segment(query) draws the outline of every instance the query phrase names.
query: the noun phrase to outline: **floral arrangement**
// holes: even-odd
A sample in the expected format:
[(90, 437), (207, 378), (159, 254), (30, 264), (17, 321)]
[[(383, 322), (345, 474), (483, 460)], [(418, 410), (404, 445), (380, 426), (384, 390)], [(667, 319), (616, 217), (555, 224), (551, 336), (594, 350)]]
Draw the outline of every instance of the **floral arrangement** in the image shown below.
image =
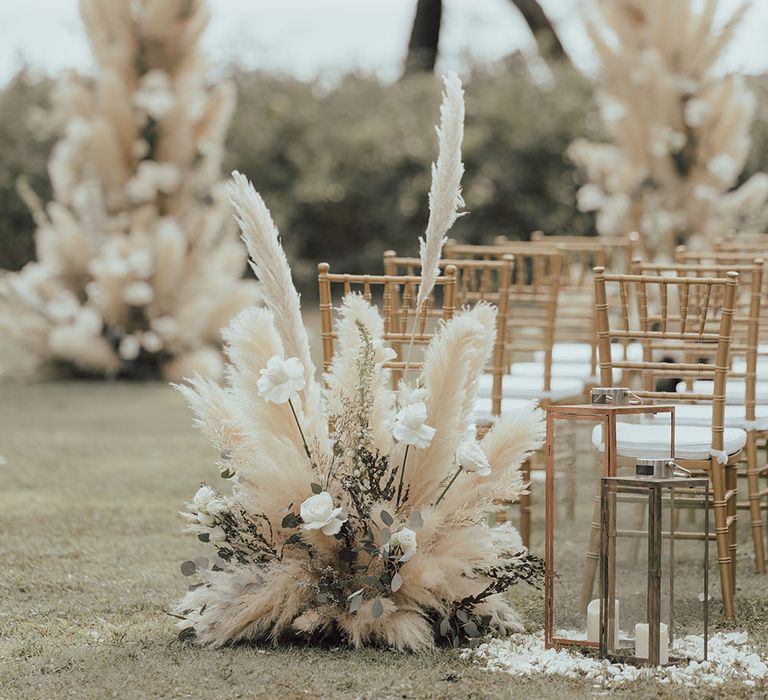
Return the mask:
[(182, 378), (196, 370), (215, 377), (223, 371), (219, 332), (239, 311), (256, 301), (256, 284), (241, 279), (247, 256), (229, 221), (230, 209), (219, 177), (225, 136), (234, 107), (234, 87), (226, 82), (209, 88), (199, 43), (209, 17), (205, 0), (82, 0), (81, 13), (99, 70), (94, 80), (68, 74), (55, 88), (53, 121), (65, 129), (48, 163), (55, 200), (43, 207), (29, 187), (21, 183), (21, 191), (35, 215), (37, 260), (0, 281), (0, 332), (16, 340), (39, 367), (98, 376)]
[(585, 171), (589, 182), (580, 188), (578, 199), (579, 209), (597, 212), (597, 230), (604, 235), (624, 235), (633, 228), (643, 235), (649, 255), (671, 257), (676, 244), (704, 245), (732, 227), (752, 228), (764, 225), (764, 206), (768, 197), (768, 176), (761, 172), (735, 187), (750, 150), (750, 132), (755, 110), (755, 98), (739, 75), (719, 75), (714, 68), (749, 5), (743, 2), (718, 32), (716, 25), (717, 0), (600, 0), (587, 26), (600, 60), (600, 109), (612, 143), (573, 142), (568, 153)]
[[(266, 306), (243, 311), (224, 332), (229, 363), (224, 387), (198, 375), (179, 387), (195, 414), (197, 423), (220, 452), (219, 469), (232, 488), (225, 494), (204, 483), (184, 511), (188, 531), (213, 547), (215, 554), (182, 562), (182, 574), (198, 578), (173, 611), (180, 618), (181, 636), (216, 646), (243, 640), (270, 641), (299, 638), (354, 645), (378, 644), (406, 650), (425, 650), (440, 644), (456, 645), (489, 632), (503, 633), (519, 628), (519, 619), (503, 593), (519, 581), (540, 585), (544, 563), (524, 548), (512, 524), (490, 527), (489, 516), (499, 499), (513, 500), (525, 491), (518, 465), (543, 442), (542, 411), (533, 407), (503, 416), (480, 440), (471, 418), (478, 380), (493, 350), (496, 309), (481, 302), (442, 325), (427, 348), (417, 382), (394, 385), (385, 364), (394, 354), (383, 342), (383, 321), (377, 309), (354, 292), (342, 300), (337, 328), (338, 349), (322, 390), (316, 379), (298, 299), (277, 233), (265, 204), (245, 178), (235, 172), (230, 192)], [(442, 241), (460, 206), (463, 93), (457, 76), (447, 77), (439, 133), (440, 150), (430, 195), (430, 223), (422, 247), (422, 267), (438, 266)], [(423, 273), (421, 300), (428, 298), (435, 277)]]

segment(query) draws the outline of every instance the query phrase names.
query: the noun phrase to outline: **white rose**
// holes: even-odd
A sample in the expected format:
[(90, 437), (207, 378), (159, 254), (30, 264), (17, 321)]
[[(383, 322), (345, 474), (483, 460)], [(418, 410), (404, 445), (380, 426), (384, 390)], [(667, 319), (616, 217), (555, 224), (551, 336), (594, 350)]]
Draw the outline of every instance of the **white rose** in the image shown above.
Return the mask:
[(283, 361), (277, 354), (269, 359), (266, 368), (260, 370), (261, 376), (257, 383), (257, 388), (262, 399), (279, 404), (286, 403), (294, 393), (303, 389), (305, 385), (304, 369), (298, 358), (293, 357)]
[(208, 504), (216, 498), (216, 493), (210, 486), (202, 485), (195, 495), (193, 501), (195, 506), (199, 512), (208, 513)]
[(403, 553), (400, 560), (404, 562), (409, 560), (416, 553), (417, 547), (416, 532), (407, 527), (403, 527), (396, 533), (392, 537), (390, 541), (390, 547), (394, 547), (399, 545)]
[(145, 306), (152, 302), (154, 298), (154, 292), (151, 285), (144, 281), (135, 281), (126, 285), (123, 291), (123, 298), (126, 303), (133, 306)]
[(307, 499), (300, 505), (300, 514), (306, 529), (313, 530), (321, 529), (325, 535), (334, 535), (339, 532), (343, 523), (348, 519), (342, 515), (344, 508), (334, 508), (331, 495), (324, 491)]
[(456, 452), (456, 459), (458, 464), (465, 472), (474, 473), (480, 476), (489, 476), (491, 473), (491, 467), (487, 457), (478, 443), (474, 440), (468, 440), (461, 443)]
[(228, 510), (227, 505), (223, 498), (218, 498), (218, 497), (211, 500), (207, 503), (207, 511), (209, 515), (214, 516), (220, 515)]
[(425, 402), (418, 402), (404, 407), (397, 413), (392, 431), (393, 436), (398, 442), (424, 449), (429, 446), (436, 431), (425, 423), (427, 416), (427, 408)]

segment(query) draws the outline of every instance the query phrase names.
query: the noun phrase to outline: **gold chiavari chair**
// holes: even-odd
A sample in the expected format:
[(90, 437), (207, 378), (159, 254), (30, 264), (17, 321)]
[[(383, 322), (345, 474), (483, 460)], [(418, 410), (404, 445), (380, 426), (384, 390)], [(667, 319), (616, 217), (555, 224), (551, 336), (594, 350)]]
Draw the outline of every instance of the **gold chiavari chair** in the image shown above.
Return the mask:
[[(454, 266), (448, 265), (437, 279), (435, 286), (428, 300), (417, 313), (416, 299), (421, 277), (407, 275), (401, 276), (331, 273), (329, 263), (321, 262), (318, 267), (319, 302), (324, 371), (329, 372), (333, 358), (336, 335), (334, 328), (334, 301), (339, 302), (344, 295), (354, 291), (360, 292), (367, 301), (380, 304), (384, 325), (384, 338), (396, 354), (395, 358), (384, 363), (383, 367), (391, 369), (395, 383), (399, 382), (406, 370), (406, 363), (401, 351), (413, 340), (414, 347), (423, 350), (433, 337), (439, 321), (452, 319), (455, 309), (456, 279), (457, 271)], [(408, 362), (407, 371), (419, 371), (422, 366), (421, 356), (415, 360)]]
[[(513, 274), (514, 256), (507, 254), (497, 260), (483, 259), (447, 259), (439, 261), (440, 268), (444, 269), (449, 265), (455, 267), (457, 272), (455, 303), (460, 307), (470, 306), (481, 301), (494, 303), (498, 308), (496, 341), (491, 365), (485, 372), (492, 377), (493, 382), (490, 402), (487, 397), (479, 399), (475, 408), (475, 421), (481, 431), (487, 428), (493, 420), (501, 414), (502, 402), (502, 381), (505, 370), (505, 355), (507, 324), (510, 294), (510, 286)], [(383, 256), (384, 273), (388, 276), (406, 275), (411, 277), (420, 269), (421, 260), (414, 257), (398, 257), (394, 251), (386, 251)], [(519, 529), (522, 542), (527, 548), (530, 543), (531, 519), (531, 506), (529, 494), (522, 494), (519, 503), (520, 510)], [(530, 481), (530, 462), (526, 462), (521, 469), (525, 482)], [(499, 514), (498, 520), (503, 521), (507, 519), (507, 513)], [(505, 511), (513, 504), (505, 503)]]
[[(553, 372), (559, 376), (573, 376), (585, 379), (589, 384), (597, 376), (597, 348), (594, 322), (594, 286), (591, 273), (594, 267), (600, 266), (617, 273), (628, 272), (639, 247), (639, 234), (633, 232), (625, 236), (606, 237), (566, 235), (546, 235), (540, 230), (531, 233), (531, 243), (555, 247), (564, 257), (553, 352)], [(515, 244), (502, 236), (496, 236), (495, 243), (499, 245)], [(614, 354), (624, 352), (624, 346), (615, 343)]]
[[(681, 247), (676, 252), (676, 258), (687, 262), (654, 267), (674, 268), (678, 273), (721, 275), (730, 270), (740, 273), (740, 283), (735, 308), (733, 340), (731, 347), (731, 363), (726, 392), (725, 423), (727, 427), (740, 427), (747, 432), (745, 462), (746, 470), (738, 476), (747, 480), (748, 500), (737, 503), (738, 509), (749, 510), (755, 555), (755, 568), (758, 573), (766, 573), (765, 550), (761, 512), (768, 511), (768, 486), (760, 487), (760, 479), (768, 476), (768, 464), (759, 464), (759, 448), (768, 445), (768, 363), (763, 359), (768, 349), (760, 341), (765, 338), (765, 326), (768, 322), (767, 306), (764, 302), (766, 277), (762, 258), (756, 258), (748, 254), (712, 253), (690, 252)], [(693, 422), (697, 419), (688, 411), (678, 412), (679, 420)]]
[[(502, 382), (505, 369), (505, 342), (507, 326), (506, 322), (509, 305), (509, 290), (513, 273), (514, 259), (513, 255), (505, 255), (499, 260), (442, 259), (439, 263), (441, 270), (451, 266), (456, 269), (455, 304), (457, 308), (468, 307), (480, 302), (488, 302), (497, 306), (498, 312), (495, 344), (490, 366), (486, 368), (486, 375), (491, 376), (492, 386), (490, 402), (476, 406), (475, 421), (481, 425), (488, 425), (501, 413), (502, 389)], [(383, 264), (385, 275), (390, 277), (405, 276), (414, 277), (421, 266), (421, 259), (413, 257), (398, 257), (394, 250), (383, 253)]]
[[(711, 407), (711, 420), (708, 427), (675, 424), (675, 459), (684, 468), (707, 472), (712, 482), (715, 530), (724, 614), (730, 619), (734, 616), (736, 467), (747, 438), (743, 429), (725, 427), (725, 390), (730, 361), (730, 348), (738, 273), (729, 271), (725, 277), (686, 277), (651, 274), (607, 274), (603, 268), (596, 268), (594, 274), (601, 382), (611, 387), (614, 369), (629, 369), (640, 373), (641, 387), (634, 392), (644, 400), (675, 401), (704, 404)], [(669, 446), (666, 435), (660, 435), (658, 425), (619, 423), (617, 434), (617, 453), (620, 458), (667, 458)], [(614, 361), (611, 352), (611, 338), (619, 338), (641, 343), (643, 350), (642, 362)], [(710, 390), (677, 392), (658, 388), (657, 382), (671, 379), (710, 380)], [(598, 428), (593, 434), (593, 444), (600, 450), (603, 441)], [(614, 315), (609, 312), (609, 299), (618, 299), (619, 308)], [(678, 533), (675, 537), (693, 539), (703, 533)], [(662, 362), (657, 359), (662, 354), (674, 357), (672, 362)], [(688, 362), (688, 357), (707, 358), (706, 362)], [(711, 319), (718, 318), (715, 332)], [(608, 287), (617, 288), (613, 294)]]

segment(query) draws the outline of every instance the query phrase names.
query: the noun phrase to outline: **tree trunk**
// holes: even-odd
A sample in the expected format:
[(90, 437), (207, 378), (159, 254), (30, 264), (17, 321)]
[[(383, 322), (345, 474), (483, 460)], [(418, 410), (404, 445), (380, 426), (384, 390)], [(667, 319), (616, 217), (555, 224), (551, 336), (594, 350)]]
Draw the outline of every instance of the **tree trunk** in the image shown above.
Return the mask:
[(528, 25), (537, 43), (541, 56), (547, 60), (565, 61), (570, 63), (570, 59), (564, 48), (554, 27), (537, 0), (511, 0), (521, 14)]
[(407, 52), (404, 75), (422, 72), (433, 72), (437, 60), (442, 11), (442, 0), (418, 0)]

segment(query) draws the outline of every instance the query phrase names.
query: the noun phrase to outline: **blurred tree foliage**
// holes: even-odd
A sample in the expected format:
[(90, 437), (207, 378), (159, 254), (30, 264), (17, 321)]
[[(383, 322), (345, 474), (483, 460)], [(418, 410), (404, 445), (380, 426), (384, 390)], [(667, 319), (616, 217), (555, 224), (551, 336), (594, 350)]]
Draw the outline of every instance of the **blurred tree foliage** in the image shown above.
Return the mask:
[[(428, 216), (429, 166), (436, 156), (437, 142), (433, 127), (438, 121), (441, 81), (437, 75), (415, 75), (390, 86), (369, 78), (348, 77), (330, 91), (285, 77), (238, 70), (234, 75), (238, 88), (238, 108), (229, 134), (226, 167), (243, 171), (264, 196), (281, 231), (299, 285), (313, 292), (316, 261), (328, 260), (334, 269), (381, 271), (381, 252), (390, 247), (402, 254), (417, 254), (417, 237), (423, 232)], [(579, 213), (574, 202), (579, 175), (563, 154), (570, 141), (579, 136), (594, 137), (598, 122), (588, 81), (568, 66), (553, 66), (552, 83), (536, 84), (520, 55), (500, 64), (475, 70), (466, 81), (466, 112), (464, 192), (468, 214), (457, 222), (452, 234), (466, 242), (489, 242), (497, 233), (525, 239), (535, 228), (551, 233), (589, 233), (593, 226), (592, 216)], [(50, 84), (34, 82), (23, 72), (0, 95), (0, 203), (0, 267), (18, 267), (33, 255), (31, 219), (15, 191), (14, 179), (23, 173), (45, 202), (50, 194), (45, 167), (52, 141), (40, 139), (30, 116), (33, 107), (46, 104)]]
[(46, 165), (54, 140), (48, 129), (43, 126), (42, 114), (49, 106), (50, 81), (46, 79), (36, 79), (25, 70), (20, 70), (0, 92), (0, 268), (17, 270), (34, 257), (33, 222), (30, 212), (17, 193), (16, 182), (20, 176), (26, 177), (32, 188), (46, 201), (50, 198), (51, 190)]
[[(350, 76), (331, 92), (321, 94), (315, 86), (257, 73), (240, 73), (236, 77), (239, 88), (239, 105), (229, 136), (228, 165), (247, 173), (270, 206), (294, 265), (295, 276), (304, 284), (311, 284), (317, 260), (328, 260), (335, 270), (380, 272), (382, 251), (390, 247), (402, 254), (417, 254), (417, 236), (423, 232), (428, 216), (429, 165), (436, 156), (437, 144), (433, 126), (438, 120), (441, 84), (439, 77), (419, 74), (386, 87), (371, 79)], [(497, 233), (525, 239), (535, 228), (554, 233), (589, 233), (594, 225), (592, 216), (579, 213), (574, 200), (578, 181), (575, 167), (562, 155), (573, 138), (595, 132), (597, 122), (589, 83), (569, 66), (554, 66), (553, 82), (544, 89), (535, 83), (520, 56), (492, 68), (476, 69), (466, 83), (466, 111), (464, 192), (468, 214), (457, 222), (452, 234), (466, 242), (489, 242)]]

